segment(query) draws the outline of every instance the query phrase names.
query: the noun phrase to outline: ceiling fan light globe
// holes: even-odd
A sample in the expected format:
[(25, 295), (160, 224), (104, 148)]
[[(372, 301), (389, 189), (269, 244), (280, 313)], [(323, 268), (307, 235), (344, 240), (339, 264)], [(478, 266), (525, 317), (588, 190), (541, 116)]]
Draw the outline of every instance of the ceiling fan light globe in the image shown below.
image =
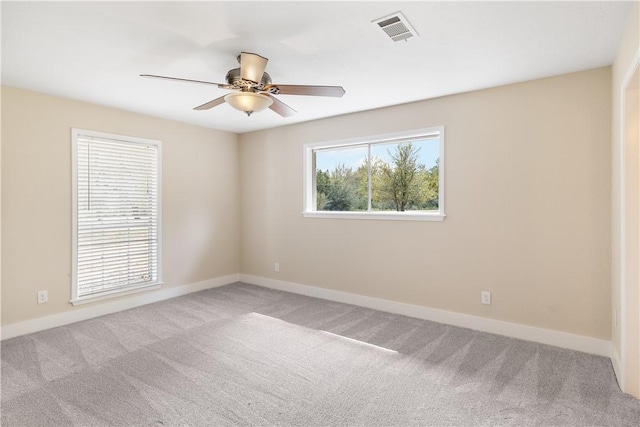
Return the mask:
[(261, 111), (271, 106), (274, 101), (269, 97), (262, 94), (250, 92), (241, 92), (237, 93), (232, 93), (225, 96), (225, 101), (234, 108), (248, 114)]

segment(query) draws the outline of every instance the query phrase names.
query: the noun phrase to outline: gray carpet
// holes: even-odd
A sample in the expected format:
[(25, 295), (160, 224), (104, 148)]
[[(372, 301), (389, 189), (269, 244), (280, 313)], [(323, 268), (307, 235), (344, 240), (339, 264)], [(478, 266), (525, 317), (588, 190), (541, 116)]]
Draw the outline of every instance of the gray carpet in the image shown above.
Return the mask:
[(325, 426), (399, 426), (422, 425), (492, 426), (496, 425), (633, 426), (640, 425), (640, 402), (620, 392), (609, 360), (605, 358), (343, 304), (238, 283), (2, 342), (1, 420), (3, 426), (216, 426), (239, 425)]

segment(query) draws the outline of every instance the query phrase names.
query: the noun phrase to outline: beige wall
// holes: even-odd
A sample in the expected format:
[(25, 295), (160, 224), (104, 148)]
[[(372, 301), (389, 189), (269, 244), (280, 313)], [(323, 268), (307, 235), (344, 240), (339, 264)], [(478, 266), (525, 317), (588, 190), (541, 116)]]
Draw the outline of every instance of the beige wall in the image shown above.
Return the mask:
[[(12, 88), (2, 88), (2, 132), (2, 325), (74, 309), (70, 305), (71, 230), (70, 127), (163, 140), (164, 289), (240, 272), (606, 339), (611, 337), (610, 264), (610, 213), (603, 201), (610, 199), (611, 69), (605, 68), (241, 135), (239, 154), (236, 135)], [(302, 218), (302, 147), (304, 143), (364, 136), (437, 125), (446, 125), (446, 182), (447, 218), (442, 222), (361, 221)], [(493, 291), (493, 304), (485, 307), (479, 303), (480, 290)], [(35, 295), (41, 289), (49, 290), (49, 304), (37, 305)], [(281, 273), (273, 273), (273, 262), (280, 262)]]
[[(2, 87), (2, 325), (75, 309), (70, 304), (71, 232), (71, 127), (161, 140), (163, 153), (163, 186), (162, 190), (163, 226), (163, 261), (164, 289), (237, 273), (239, 269), (239, 241), (238, 154), (237, 135), (27, 91)], [(49, 304), (36, 305), (36, 291), (46, 289), (49, 293)]]
[[(610, 266), (611, 70), (607, 67), (578, 73), (262, 131), (240, 135), (241, 193), (241, 269), (243, 273), (540, 327), (609, 340), (611, 333)], [(439, 125), (446, 126), (446, 219), (442, 222), (423, 222), (302, 218), (303, 143), (365, 136)], [(493, 291), (493, 304), (489, 306), (479, 304), (481, 290)], [(273, 262), (280, 262), (280, 273), (274, 273)]]
[[(2, 154), (2, 141), (1, 130), (0, 132), (0, 320), (2, 317), (2, 255), (2, 201)], [(0, 131), (2, 128), (2, 107), (1, 103), (2, 95), (2, 88), (0, 85)]]
[(625, 374), (628, 378), (626, 391), (640, 398), (640, 228), (640, 142), (638, 130), (640, 113), (639, 97), (640, 91), (640, 71), (637, 67), (625, 94), (624, 129), (624, 137), (625, 167), (623, 179), (625, 180), (625, 226), (624, 230), (625, 262), (624, 276), (625, 288), (624, 297), (621, 302), (624, 306), (622, 314), (626, 323), (624, 329)]
[[(623, 390), (640, 398), (640, 354), (638, 350), (640, 339), (640, 308), (639, 285), (640, 261), (638, 257), (640, 240), (638, 233), (638, 200), (640, 172), (637, 158), (640, 147), (636, 129), (630, 127), (622, 131), (626, 126), (634, 123), (624, 120), (622, 105), (626, 103), (628, 117), (633, 117), (634, 100), (637, 102), (637, 91), (628, 93), (628, 99), (623, 98), (629, 74), (637, 63), (640, 46), (640, 8), (636, 1), (630, 14), (621, 44), (612, 67), (612, 247), (612, 310), (617, 320), (613, 322), (612, 337), (616, 349), (619, 366), (618, 379)], [(626, 216), (625, 224), (621, 221), (623, 210)], [(625, 167), (625, 174), (621, 175), (623, 162)], [(637, 110), (635, 120), (637, 127)], [(625, 194), (621, 194), (624, 186)]]

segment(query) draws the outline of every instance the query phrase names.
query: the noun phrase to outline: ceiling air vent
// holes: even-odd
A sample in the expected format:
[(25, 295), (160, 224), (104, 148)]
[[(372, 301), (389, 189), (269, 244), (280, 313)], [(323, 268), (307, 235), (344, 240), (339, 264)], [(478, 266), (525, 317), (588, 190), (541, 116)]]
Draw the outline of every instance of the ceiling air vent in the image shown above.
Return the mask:
[(401, 12), (397, 12), (393, 14), (371, 21), (376, 24), (394, 41), (406, 40), (411, 37), (420, 35), (415, 30)]

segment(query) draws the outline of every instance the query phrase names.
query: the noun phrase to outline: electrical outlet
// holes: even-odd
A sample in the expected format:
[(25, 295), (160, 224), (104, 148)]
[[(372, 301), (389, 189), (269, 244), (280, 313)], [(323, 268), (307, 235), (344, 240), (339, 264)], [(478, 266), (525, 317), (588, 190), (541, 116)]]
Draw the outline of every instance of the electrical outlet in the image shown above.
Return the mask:
[(481, 303), (484, 304), (490, 305), (491, 303), (491, 292), (486, 291), (482, 291), (481, 294)]
[(45, 291), (38, 291), (37, 294), (37, 300), (38, 304), (48, 303), (48, 291), (44, 290)]
[(274, 271), (276, 272), (280, 272), (280, 264), (277, 262), (275, 262), (274, 265)]

